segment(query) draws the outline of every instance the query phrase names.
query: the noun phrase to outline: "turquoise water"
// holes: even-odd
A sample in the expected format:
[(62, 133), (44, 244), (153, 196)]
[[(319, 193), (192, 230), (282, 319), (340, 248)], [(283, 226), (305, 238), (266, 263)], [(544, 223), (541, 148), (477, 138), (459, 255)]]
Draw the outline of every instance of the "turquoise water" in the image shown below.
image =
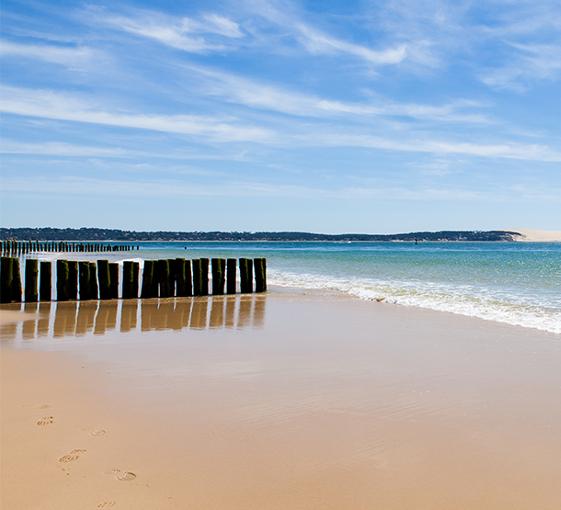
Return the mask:
[(248, 257), (265, 256), (268, 260), (269, 282), (274, 285), (336, 291), (367, 299), (457, 313), (561, 334), (561, 243), (419, 243), (361, 243), (298, 242), (292, 243), (244, 242), (202, 243), (142, 243), (141, 251), (131, 254), (136, 258), (156, 258), (217, 256)]
[(265, 256), (268, 260), (270, 284), (337, 291), (363, 298), (445, 311), (554, 332), (561, 333), (561, 243), (419, 243), (335, 243), (145, 243), (142, 252), (145, 256), (176, 256), (178, 252), (186, 256)]

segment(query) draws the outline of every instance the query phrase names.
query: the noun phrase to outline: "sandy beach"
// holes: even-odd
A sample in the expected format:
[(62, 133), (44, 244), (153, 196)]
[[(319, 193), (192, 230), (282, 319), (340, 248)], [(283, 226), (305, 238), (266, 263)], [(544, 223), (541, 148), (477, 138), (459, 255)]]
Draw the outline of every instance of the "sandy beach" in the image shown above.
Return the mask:
[(314, 293), (275, 290), (266, 296), (156, 300), (98, 303), (65, 303), (26, 307), (26, 316), (15, 314), (13, 306), (3, 307), (1, 331), (1, 507), (8, 509), (374, 509), (557, 509), (561, 507), (561, 405), (561, 340), (557, 335), (449, 314)]

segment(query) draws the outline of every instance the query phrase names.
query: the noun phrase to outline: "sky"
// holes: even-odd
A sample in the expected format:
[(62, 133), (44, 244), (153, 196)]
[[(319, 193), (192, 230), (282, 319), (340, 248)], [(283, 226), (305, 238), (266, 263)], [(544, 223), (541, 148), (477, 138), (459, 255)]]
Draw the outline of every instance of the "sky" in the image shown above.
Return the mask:
[(529, 228), (561, 230), (561, 8), (560, 0), (360, 0), (266, 0), (97, 2), (2, 0), (0, 33), (0, 91), (1, 135), (0, 222), (2, 226), (106, 227), (139, 230), (279, 230), (386, 233), (420, 230)]

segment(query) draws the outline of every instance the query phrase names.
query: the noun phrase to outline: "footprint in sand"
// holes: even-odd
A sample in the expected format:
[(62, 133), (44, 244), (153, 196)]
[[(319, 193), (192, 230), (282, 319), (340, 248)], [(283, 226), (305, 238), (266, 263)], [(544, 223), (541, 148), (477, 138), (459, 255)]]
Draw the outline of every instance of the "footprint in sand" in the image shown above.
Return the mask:
[(82, 449), (73, 449), (71, 452), (59, 458), (59, 462), (63, 463), (67, 463), (75, 461), (79, 459), (81, 454), (85, 453), (88, 450)]
[(108, 432), (104, 429), (98, 429), (96, 430), (95, 430), (90, 433), (91, 435), (92, 436), (97, 437), (105, 435)]
[(105, 501), (100, 503), (99, 503), (96, 508), (98, 509), (102, 509), (111, 508), (115, 507), (116, 503), (115, 501)]
[(120, 469), (115, 469), (114, 468), (113, 473), (116, 479), (120, 481), (131, 481), (135, 479), (137, 475), (132, 472), (119, 470)]
[(54, 417), (52, 416), (46, 416), (41, 418), (35, 423), (39, 426), (44, 426), (49, 425), (54, 423)]

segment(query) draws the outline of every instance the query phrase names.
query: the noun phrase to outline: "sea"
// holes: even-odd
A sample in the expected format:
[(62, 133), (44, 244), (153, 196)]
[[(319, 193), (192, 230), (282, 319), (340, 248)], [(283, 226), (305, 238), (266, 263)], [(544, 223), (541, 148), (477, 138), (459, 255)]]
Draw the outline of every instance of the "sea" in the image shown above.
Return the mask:
[(116, 254), (120, 259), (226, 257), (267, 257), (268, 283), (273, 286), (306, 289), (340, 293), (376, 303), (381, 301), (403, 306), (410, 306), (441, 311), (561, 334), (561, 243), (475, 242), (422, 242), (418, 244), (405, 242), (150, 242), (140, 244), (141, 250), (126, 254)]

